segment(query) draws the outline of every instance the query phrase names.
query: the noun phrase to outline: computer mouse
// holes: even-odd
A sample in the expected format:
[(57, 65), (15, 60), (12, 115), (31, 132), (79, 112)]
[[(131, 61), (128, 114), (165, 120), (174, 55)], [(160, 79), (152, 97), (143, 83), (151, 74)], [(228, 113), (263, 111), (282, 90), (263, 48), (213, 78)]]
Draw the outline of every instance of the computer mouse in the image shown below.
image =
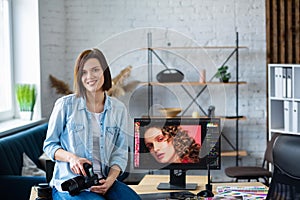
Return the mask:
[(215, 195), (211, 192), (213, 191), (207, 190), (202, 190), (204, 191), (199, 191), (201, 192), (197, 193), (197, 196), (204, 197), (212, 197)]

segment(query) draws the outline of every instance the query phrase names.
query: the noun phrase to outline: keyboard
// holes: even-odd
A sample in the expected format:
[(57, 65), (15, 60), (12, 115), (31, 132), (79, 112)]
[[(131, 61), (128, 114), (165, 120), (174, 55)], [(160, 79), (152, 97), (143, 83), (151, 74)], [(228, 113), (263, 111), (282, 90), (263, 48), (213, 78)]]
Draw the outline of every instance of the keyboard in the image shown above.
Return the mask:
[[(142, 194), (138, 195), (140, 196), (142, 200), (188, 200), (186, 199), (191, 200), (198, 199), (198, 197), (194, 194), (190, 192), (186, 191), (179, 191), (177, 192), (170, 192), (154, 193)], [(199, 198), (200, 200), (200, 197)]]

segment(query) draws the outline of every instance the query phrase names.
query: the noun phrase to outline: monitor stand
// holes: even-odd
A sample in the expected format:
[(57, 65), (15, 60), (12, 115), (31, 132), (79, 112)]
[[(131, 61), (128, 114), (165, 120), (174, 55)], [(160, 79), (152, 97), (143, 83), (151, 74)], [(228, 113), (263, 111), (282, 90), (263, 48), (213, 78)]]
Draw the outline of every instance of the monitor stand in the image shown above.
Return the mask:
[(196, 190), (197, 188), (197, 183), (186, 183), (186, 171), (184, 170), (178, 170), (170, 169), (170, 182), (168, 183), (160, 183), (157, 187), (158, 190)]

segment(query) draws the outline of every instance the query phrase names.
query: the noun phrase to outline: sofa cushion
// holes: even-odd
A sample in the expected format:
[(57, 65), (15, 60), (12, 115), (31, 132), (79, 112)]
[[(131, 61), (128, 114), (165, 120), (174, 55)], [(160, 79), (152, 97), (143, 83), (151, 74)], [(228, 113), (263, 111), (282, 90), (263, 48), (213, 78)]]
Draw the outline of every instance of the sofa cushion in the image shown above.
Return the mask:
[(15, 134), (0, 138), (0, 156), (1, 160), (0, 169), (0, 175), (21, 175), (22, 168), (23, 164), (23, 152), (25, 152), (32, 161), (40, 168), (42, 168), (41, 164), (40, 164), (38, 158), (42, 155), (43, 151), (42, 152), (43, 143), (45, 139), (48, 125), (45, 123), (25, 130)]
[(46, 172), (41, 169), (39, 169), (35, 163), (25, 154), (27, 153), (23, 153), (23, 164), (22, 171), (21, 175), (24, 176), (44, 176), (44, 177), (46, 176)]

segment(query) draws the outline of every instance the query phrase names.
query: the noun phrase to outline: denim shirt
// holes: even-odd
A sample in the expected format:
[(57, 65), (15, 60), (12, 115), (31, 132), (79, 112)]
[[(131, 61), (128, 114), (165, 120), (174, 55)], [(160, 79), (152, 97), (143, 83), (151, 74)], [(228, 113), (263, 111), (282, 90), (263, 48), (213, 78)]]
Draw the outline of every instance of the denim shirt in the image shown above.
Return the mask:
[[(73, 153), (78, 156), (86, 158), (93, 162), (92, 149), (93, 151), (93, 137), (91, 128), (92, 114), (87, 110), (85, 98), (77, 97), (73, 94), (59, 98), (56, 102), (49, 120), (47, 135), (44, 144), (43, 150), (51, 159), (56, 162), (54, 169), (53, 176), (50, 185), (61, 191), (61, 183), (71, 178), (78, 176), (72, 172), (68, 162), (65, 162), (54, 160), (54, 154), (60, 148)], [(99, 123), (101, 128), (99, 141), (102, 173), (106, 178), (112, 165), (118, 165), (124, 173), (127, 163), (128, 156), (127, 121), (127, 113), (126, 108), (123, 103), (114, 98), (110, 97), (106, 95), (103, 113)]]

